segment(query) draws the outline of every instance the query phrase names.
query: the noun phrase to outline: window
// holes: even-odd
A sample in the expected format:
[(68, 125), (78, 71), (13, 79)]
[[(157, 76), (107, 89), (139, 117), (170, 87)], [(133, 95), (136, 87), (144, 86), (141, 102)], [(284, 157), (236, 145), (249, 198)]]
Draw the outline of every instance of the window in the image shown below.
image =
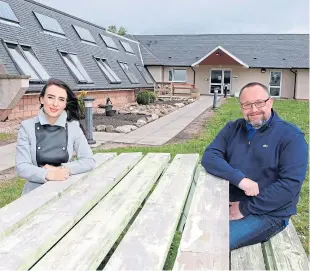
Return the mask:
[(125, 50), (127, 52), (131, 54), (134, 54), (134, 52), (132, 48), (128, 42), (120, 41), (121, 44)]
[(46, 70), (45, 69), (39, 61), (30, 47), (26, 46), (21, 46), (14, 44), (8, 44), (10, 43), (6, 44), (6, 45), (10, 55), (15, 63), (19, 68), (23, 74), (31, 76), (30, 80), (35, 81), (47, 81), (50, 77)]
[(96, 45), (96, 41), (95, 40), (89, 31), (90, 30), (77, 26), (73, 25), (74, 28), (79, 36), (81, 40), (88, 42), (95, 43)]
[(186, 73), (187, 73), (186, 69), (172, 69), (170, 70), (169, 71), (169, 79), (167, 80), (174, 82), (186, 82)]
[(1, 1), (0, 2), (0, 19), (4, 19), (3, 20), (15, 23), (19, 23), (19, 22), (13, 11), (8, 3)]
[(53, 18), (37, 13), (34, 13), (40, 24), (44, 30), (59, 34), (64, 35), (66, 34), (64, 32), (57, 20)]
[(61, 55), (65, 63), (68, 67), (76, 79), (79, 83), (92, 83), (92, 79), (89, 76), (76, 55), (63, 52), (61, 52)]
[(153, 84), (154, 82), (147, 70), (143, 67), (138, 64), (135, 64), (137, 68), (141, 74), (142, 76), (148, 84)]
[(271, 96), (278, 97), (280, 96), (281, 90), (281, 77), (282, 73), (279, 71), (272, 71), (271, 70), (270, 75), (269, 92)]
[(124, 72), (130, 81), (131, 83), (136, 84), (140, 83), (136, 77), (133, 73), (129, 68), (128, 64), (123, 62), (118, 62)]
[(98, 65), (106, 77), (109, 81), (111, 83), (121, 83), (121, 81), (120, 79), (116, 74), (111, 68), (105, 59), (95, 58), (96, 61)]
[(105, 36), (100, 34), (100, 35), (104, 42), (107, 47), (110, 48), (118, 50), (118, 48), (115, 43), (113, 39), (111, 37)]

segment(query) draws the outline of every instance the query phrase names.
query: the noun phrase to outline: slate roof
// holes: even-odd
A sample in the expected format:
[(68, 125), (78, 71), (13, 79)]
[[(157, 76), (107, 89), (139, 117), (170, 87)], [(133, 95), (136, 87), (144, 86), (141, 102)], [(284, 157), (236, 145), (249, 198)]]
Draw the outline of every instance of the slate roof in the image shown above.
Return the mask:
[[(309, 68), (309, 34), (208, 34), (206, 35), (134, 35), (147, 49), (151, 51), (156, 58), (166, 66), (190, 66), (218, 46), (222, 47), (251, 67), (280, 68)], [(146, 65), (158, 65), (158, 61), (148, 61)], [(148, 53), (142, 52), (143, 59), (148, 59)]]
[[(87, 90), (94, 89), (98, 90), (105, 89), (117, 89), (147, 87), (151, 87), (145, 81), (137, 69), (134, 64), (142, 64), (140, 51), (138, 42), (133, 40), (110, 34), (104, 28), (38, 3), (30, 0), (1, 0), (8, 3), (15, 14), (19, 21), (20, 27), (0, 22), (0, 38), (4, 41), (8, 41), (30, 46), (33, 50), (40, 62), (51, 76), (63, 80), (72, 86), (76, 90), (84, 89)], [(78, 84), (62, 59), (57, 50), (68, 52), (76, 53), (80, 61), (94, 83), (92, 84)], [(49, 16), (57, 20), (66, 35), (66, 38), (45, 34), (40, 24), (34, 14), (34, 12)], [(106, 59), (113, 70), (121, 80), (122, 84), (110, 84), (96, 63), (93, 56)], [(4, 63), (6, 70), (11, 74), (20, 74), (1, 41), (0, 42), (0, 63)], [(76, 25), (89, 30), (94, 38), (98, 46), (82, 43), (72, 25)], [(131, 69), (138, 79), (141, 84), (132, 84), (127, 77), (117, 62), (118, 61), (127, 62)], [(109, 50), (99, 35), (101, 34), (112, 37), (118, 47), (119, 51)], [(127, 54), (119, 41), (121, 40), (128, 42), (135, 52), (135, 55)], [(28, 92), (41, 90), (43, 85), (31, 83)]]

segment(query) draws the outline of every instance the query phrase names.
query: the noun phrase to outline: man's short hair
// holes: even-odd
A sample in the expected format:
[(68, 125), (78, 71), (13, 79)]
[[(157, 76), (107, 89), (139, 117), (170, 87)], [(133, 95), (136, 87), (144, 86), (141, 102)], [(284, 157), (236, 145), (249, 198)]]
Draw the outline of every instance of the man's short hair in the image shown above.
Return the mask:
[(269, 97), (270, 97), (269, 93), (268, 88), (267, 86), (261, 83), (257, 82), (251, 82), (249, 83), (242, 87), (242, 88), (239, 94), (239, 101), (240, 99), (240, 98), (242, 94), (242, 93), (244, 90), (245, 89), (250, 87), (259, 86), (263, 88), (268, 96)]

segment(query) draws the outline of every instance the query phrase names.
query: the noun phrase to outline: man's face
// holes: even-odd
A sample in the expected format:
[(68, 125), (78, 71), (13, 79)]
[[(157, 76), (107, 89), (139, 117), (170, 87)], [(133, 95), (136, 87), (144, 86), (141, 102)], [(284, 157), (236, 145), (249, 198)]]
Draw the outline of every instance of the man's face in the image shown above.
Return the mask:
[[(260, 86), (252, 86), (254, 87), (249, 87), (243, 90), (241, 97), (240, 95), (240, 100), (242, 112), (244, 117), (247, 122), (257, 129), (263, 126), (267, 122), (271, 115), (271, 111), (273, 103), (273, 101), (271, 98), (267, 101), (265, 101), (269, 98), (265, 90)], [(255, 104), (252, 103), (257, 103)]]

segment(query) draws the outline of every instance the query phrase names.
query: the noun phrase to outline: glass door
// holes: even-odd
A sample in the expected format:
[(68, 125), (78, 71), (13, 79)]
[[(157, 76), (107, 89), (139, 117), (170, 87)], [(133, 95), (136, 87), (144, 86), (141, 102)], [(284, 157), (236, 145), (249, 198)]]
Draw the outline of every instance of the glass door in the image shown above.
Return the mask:
[(219, 92), (217, 93), (221, 94), (225, 92), (224, 91), (225, 89), (226, 93), (230, 91), (231, 89), (231, 70), (223, 70), (213, 69), (211, 70), (210, 87), (210, 93), (212, 93), (213, 94), (215, 89), (218, 89)]

